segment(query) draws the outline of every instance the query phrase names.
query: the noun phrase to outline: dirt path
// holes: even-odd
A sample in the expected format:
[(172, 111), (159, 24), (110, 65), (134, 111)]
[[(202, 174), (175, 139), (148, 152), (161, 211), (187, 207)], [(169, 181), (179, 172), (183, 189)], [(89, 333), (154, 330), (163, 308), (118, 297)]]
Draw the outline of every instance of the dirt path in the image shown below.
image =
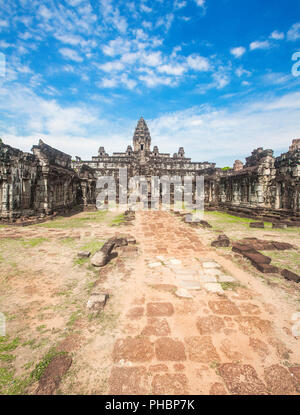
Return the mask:
[(206, 247), (201, 239), (201, 232), (182, 223), (169, 212), (137, 212), (133, 231), (138, 242), (141, 253), (126, 284), (122, 302), (123, 309), (118, 330), (121, 334), (115, 341), (112, 354), (113, 364), (110, 375), (107, 392), (114, 394), (264, 394), (297, 394), (300, 390), (300, 356), (299, 337), (293, 337), (291, 330), (293, 323), (291, 319), (296, 310), (281, 294), (241, 269), (230, 260), (218, 255), (215, 250)]

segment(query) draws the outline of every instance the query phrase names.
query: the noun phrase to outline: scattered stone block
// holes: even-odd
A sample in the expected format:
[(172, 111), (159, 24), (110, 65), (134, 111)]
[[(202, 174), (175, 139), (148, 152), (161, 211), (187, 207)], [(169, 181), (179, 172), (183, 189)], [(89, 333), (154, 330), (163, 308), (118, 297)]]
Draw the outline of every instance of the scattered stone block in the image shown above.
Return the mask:
[(212, 227), (208, 222), (204, 220), (200, 220), (199, 224), (204, 228), (212, 228)]
[(271, 262), (271, 258), (264, 255), (258, 252), (254, 253), (250, 252), (245, 252), (244, 251), (243, 256), (251, 261), (254, 265), (258, 263), (259, 264), (270, 264)]
[(251, 222), (249, 226), (251, 227), (249, 228), (264, 228), (264, 222)]
[(101, 267), (105, 266), (108, 260), (107, 256), (105, 253), (100, 250), (93, 255), (91, 259), (91, 264), (96, 267)]
[(151, 268), (153, 268), (157, 267), (162, 266), (162, 263), (160, 262), (153, 262), (155, 263), (150, 263), (147, 265)]
[(256, 251), (255, 249), (248, 245), (240, 243), (233, 243), (232, 246), (232, 251), (243, 255), (244, 252), (251, 252), (255, 253)]
[(181, 280), (179, 283), (179, 285), (183, 288), (193, 290), (197, 290), (201, 289), (201, 285), (198, 281), (188, 280)]
[(193, 297), (188, 290), (187, 290), (183, 288), (179, 288), (175, 293), (175, 295), (176, 295), (180, 298), (185, 298), (189, 299), (193, 298)]
[(219, 235), (218, 239), (212, 242), (211, 245), (211, 246), (216, 247), (229, 247), (230, 243), (230, 242), (229, 238), (224, 234), (220, 234), (222, 235)]
[(209, 276), (213, 276), (215, 277), (221, 275), (222, 273), (221, 269), (217, 268), (210, 268), (212, 269), (207, 268), (206, 270), (205, 268), (205, 275)]
[(99, 251), (95, 253), (91, 259), (91, 264), (97, 267), (101, 267), (106, 265), (109, 260), (109, 257), (116, 243), (123, 243), (119, 240), (122, 238), (116, 239), (118, 238), (111, 238), (105, 243)]
[(202, 264), (203, 268), (207, 269), (210, 268), (218, 268), (221, 266), (218, 263), (214, 262), (203, 262)]
[(265, 273), (278, 273), (279, 270), (278, 267), (263, 263), (254, 263), (253, 261), (253, 264), (260, 272)]
[(223, 294), (224, 292), (221, 285), (218, 283), (205, 283), (204, 286), (205, 289), (210, 292), (214, 293), (218, 293)]
[(87, 251), (82, 251), (78, 252), (77, 256), (80, 258), (89, 258), (91, 254), (91, 252)]
[(215, 276), (211, 275), (201, 275), (199, 278), (201, 283), (217, 283), (217, 278)]
[(182, 262), (180, 260), (176, 259), (171, 259), (167, 262), (169, 262), (169, 264), (174, 265), (180, 265)]
[(63, 376), (69, 369), (72, 363), (72, 358), (67, 355), (59, 355), (54, 357), (46, 368), (44, 372), (39, 381), (38, 387), (35, 393), (37, 395), (52, 395), (59, 385)]
[(221, 282), (225, 282), (223, 283), (229, 282), (227, 283), (232, 283), (236, 282), (236, 279), (230, 276), (226, 275), (221, 275), (221, 277), (220, 275), (218, 279), (220, 283)]
[(300, 283), (300, 276), (286, 269), (284, 269), (281, 271), (281, 275), (286, 279), (290, 281), (293, 281), (297, 283)]
[(97, 314), (101, 312), (104, 308), (109, 297), (109, 295), (105, 293), (92, 293), (87, 303), (87, 309), (94, 314)]
[(272, 228), (275, 229), (283, 229), (287, 228), (287, 224), (285, 223), (272, 223)]

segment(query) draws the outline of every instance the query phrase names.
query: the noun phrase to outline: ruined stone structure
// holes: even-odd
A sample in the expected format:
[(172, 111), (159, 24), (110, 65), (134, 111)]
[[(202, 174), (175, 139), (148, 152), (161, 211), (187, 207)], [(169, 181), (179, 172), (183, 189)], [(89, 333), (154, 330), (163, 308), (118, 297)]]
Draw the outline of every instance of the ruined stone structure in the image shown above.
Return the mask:
[(251, 156), (246, 158), (245, 166), (240, 160), (235, 161), (233, 168), (225, 170), (216, 167), (215, 163), (203, 162), (193, 162), (185, 156), (183, 146), (172, 156), (167, 153), (160, 153), (156, 145), (151, 151), (151, 136), (145, 120), (141, 117), (134, 132), (133, 147), (129, 145), (124, 153), (113, 153), (110, 157), (105, 151), (104, 147), (100, 147), (97, 156), (85, 161), (78, 157), (72, 162), (70, 156), (52, 148), (41, 141), (32, 150), (33, 154), (24, 153), (7, 145), (1, 144), (0, 149), (0, 219), (5, 220), (14, 220), (19, 217), (50, 214), (57, 211), (70, 209), (75, 206), (87, 207), (95, 205), (97, 195), (96, 182), (99, 177), (111, 176), (115, 178), (118, 190), (119, 169), (126, 167), (128, 180), (134, 176), (143, 176), (147, 180), (149, 193), (151, 189), (151, 176), (162, 177), (204, 176), (205, 184), (205, 204), (207, 208), (225, 209), (234, 213), (251, 216), (255, 215), (273, 218), (291, 217), (295, 220), (300, 219), (300, 139), (294, 140), (287, 153), (275, 158), (272, 150), (255, 149)]

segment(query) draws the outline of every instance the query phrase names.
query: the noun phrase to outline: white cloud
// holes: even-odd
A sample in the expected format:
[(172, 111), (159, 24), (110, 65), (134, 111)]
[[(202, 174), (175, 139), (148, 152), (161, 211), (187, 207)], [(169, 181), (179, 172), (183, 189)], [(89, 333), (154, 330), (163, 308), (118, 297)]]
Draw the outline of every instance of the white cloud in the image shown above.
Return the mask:
[(39, 15), (43, 17), (44, 19), (49, 20), (53, 15), (51, 11), (44, 5), (42, 5), (41, 7), (40, 5), (39, 11)]
[(285, 34), (282, 32), (280, 32), (276, 30), (272, 32), (270, 36), (271, 39), (280, 40), (284, 39), (285, 38)]
[(286, 83), (294, 78), (292, 76), (291, 74), (282, 73), (272, 72), (273, 73), (269, 73), (262, 76), (263, 83), (267, 84), (268, 85), (277, 85), (285, 83)]
[(216, 88), (218, 89), (222, 89), (227, 86), (230, 83), (230, 79), (228, 74), (220, 72), (217, 72), (213, 74), (213, 78), (215, 82)]
[(208, 59), (204, 57), (197, 55), (189, 55), (187, 59), (187, 63), (190, 68), (197, 71), (208, 71), (210, 68), (210, 64)]
[(183, 8), (186, 7), (187, 3), (185, 0), (175, 0), (174, 5), (175, 10), (178, 10)]
[(241, 66), (235, 70), (235, 72), (238, 77), (242, 77), (243, 75), (250, 76), (253, 74), (249, 71), (245, 69)]
[(72, 60), (76, 62), (82, 62), (83, 60), (83, 59), (75, 50), (67, 48), (63, 48), (59, 49), (60, 54), (66, 59), (68, 59)]
[(138, 78), (143, 82), (149, 87), (151, 88), (154, 87), (161, 85), (166, 85), (170, 86), (170, 85), (174, 84), (174, 80), (168, 77), (164, 77), (156, 75), (153, 71), (147, 71), (147, 74), (138, 76), (140, 77)]
[(152, 11), (152, 9), (144, 4), (142, 3), (140, 7), (141, 11), (142, 11), (146, 13), (151, 13)]
[(155, 27), (156, 25), (156, 29), (157, 28), (162, 26), (163, 27), (165, 32), (168, 32), (171, 27), (172, 24), (174, 19), (174, 14), (172, 13), (170, 13), (163, 17), (160, 17), (157, 21)]
[(169, 75), (173, 75), (178, 76), (183, 75), (186, 70), (187, 70), (186, 66), (177, 64), (174, 65), (170, 64), (164, 64), (166, 65), (159, 66), (158, 69), (159, 72), (168, 74)]
[(270, 45), (269, 41), (265, 40), (266, 41), (255, 41), (250, 44), (250, 50), (262, 49), (266, 49), (270, 48), (271, 45)]
[(247, 50), (243, 47), (235, 47), (230, 50), (230, 52), (234, 57), (239, 58), (239, 57), (243, 56), (246, 51)]
[(100, 87), (109, 88), (113, 88), (117, 86), (118, 82), (116, 79), (108, 78), (104, 78), (99, 84)]
[(155, 67), (161, 64), (162, 63), (162, 59), (161, 52), (159, 51), (157, 52), (153, 52), (148, 54), (144, 54), (143, 57), (143, 63), (148, 66), (152, 66)]
[[(167, 113), (155, 119), (147, 120), (152, 135), (153, 145), (159, 145), (160, 151), (172, 153), (180, 146), (184, 146), (188, 156), (192, 156), (194, 161), (217, 161), (219, 165), (231, 165), (236, 158), (242, 159), (250, 155), (252, 150), (258, 147), (271, 148), (278, 152), (287, 151), (292, 139), (297, 137), (300, 129), (300, 92), (286, 94), (279, 98), (274, 97), (266, 99), (259, 96), (255, 100), (243, 101), (233, 106), (226, 103), (225, 107), (197, 106), (181, 111)], [(0, 109), (2, 116), (6, 117), (5, 127), (2, 126), (2, 137), (5, 143), (29, 152), (31, 147), (40, 136), (50, 145), (72, 155), (78, 155), (87, 160), (96, 154), (99, 145), (104, 145), (108, 152), (124, 150), (130, 144), (136, 121), (108, 120), (105, 115), (100, 116), (102, 97), (98, 99), (99, 105), (86, 106), (82, 103), (72, 106), (61, 105), (54, 99), (42, 99), (27, 88), (16, 88), (13, 95), (9, 89), (0, 88)], [(156, 85), (168, 84), (171, 80), (167, 78), (155, 80), (155, 73), (150, 81), (151, 71), (147, 78), (152, 87)], [(111, 102), (106, 99), (104, 107)]]
[(109, 62), (104, 63), (106, 64), (99, 65), (98, 63), (97, 67), (102, 70), (106, 72), (120, 71), (124, 69), (124, 64), (119, 61), (113, 61)]
[(205, 1), (207, 0), (195, 0), (195, 2), (198, 6), (203, 8), (204, 6), (205, 8)]
[(293, 24), (287, 33), (287, 39), (290, 41), (295, 41), (299, 39), (300, 37), (300, 22)]

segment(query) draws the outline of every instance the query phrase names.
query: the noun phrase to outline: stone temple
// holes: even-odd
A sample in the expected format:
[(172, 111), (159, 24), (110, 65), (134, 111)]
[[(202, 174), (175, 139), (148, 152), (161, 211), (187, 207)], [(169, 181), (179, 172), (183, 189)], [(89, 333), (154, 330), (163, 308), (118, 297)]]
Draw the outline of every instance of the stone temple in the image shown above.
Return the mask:
[(96, 183), (98, 178), (104, 176), (114, 176), (117, 183), (120, 168), (127, 168), (128, 181), (132, 176), (144, 176), (149, 183), (152, 176), (163, 177), (204, 176), (205, 190), (205, 205), (207, 209), (220, 209), (236, 214), (273, 220), (284, 219), (293, 224), (300, 223), (300, 139), (295, 139), (287, 152), (275, 158), (272, 150), (260, 148), (253, 150), (251, 156), (247, 157), (245, 165), (237, 159), (232, 168), (224, 170), (209, 162), (193, 162), (185, 154), (184, 148), (180, 147), (177, 153), (172, 156), (167, 153), (160, 153), (157, 146), (151, 147), (151, 136), (145, 120), (141, 117), (134, 132), (133, 143), (129, 145), (124, 153), (107, 154), (103, 146), (99, 148), (98, 155), (89, 160), (81, 160), (80, 156), (74, 160), (68, 155), (49, 146), (40, 140), (38, 145), (33, 146), (32, 153), (26, 153), (0, 142), (0, 220), (7, 222), (24, 222), (24, 220), (32, 220), (59, 212), (70, 212), (74, 207), (89, 208), (95, 207), (97, 195)]

